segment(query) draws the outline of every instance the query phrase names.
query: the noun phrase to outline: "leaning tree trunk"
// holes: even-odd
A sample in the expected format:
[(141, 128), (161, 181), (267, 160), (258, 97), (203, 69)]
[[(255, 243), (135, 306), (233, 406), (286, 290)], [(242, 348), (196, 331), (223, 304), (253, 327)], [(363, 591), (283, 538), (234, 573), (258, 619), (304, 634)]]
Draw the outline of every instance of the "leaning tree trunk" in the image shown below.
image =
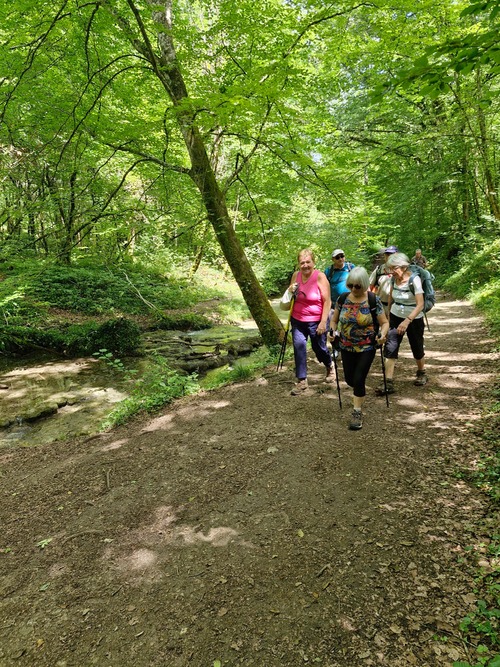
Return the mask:
[[(158, 41), (159, 53), (154, 49), (147, 36), (147, 31), (142, 21), (139, 10), (132, 0), (126, 0), (141, 31), (142, 40), (138, 40), (129, 29), (129, 23), (119, 19), (120, 27), (124, 28), (134, 48), (150, 62), (154, 72), (163, 85), (175, 109), (177, 121), (189, 154), (191, 166), (189, 173), (199, 191), (209, 219), (221, 248), (246, 303), (259, 329), (265, 344), (273, 345), (279, 342), (283, 335), (283, 328), (278, 317), (272, 308), (246, 256), (242, 245), (232, 226), (224, 195), (217, 182), (203, 139), (195, 122), (195, 116), (189, 109), (187, 89), (177, 61), (176, 53), (172, 37), (172, 13), (171, 0), (150, 0), (155, 21), (159, 26)], [(162, 5), (162, 11), (155, 10)]]

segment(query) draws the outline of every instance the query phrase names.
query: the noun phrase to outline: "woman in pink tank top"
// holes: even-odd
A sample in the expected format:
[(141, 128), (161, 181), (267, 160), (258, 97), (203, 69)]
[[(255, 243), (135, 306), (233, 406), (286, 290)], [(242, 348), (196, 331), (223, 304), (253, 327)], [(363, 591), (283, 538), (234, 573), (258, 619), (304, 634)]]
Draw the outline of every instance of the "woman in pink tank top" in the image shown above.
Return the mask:
[(290, 294), (296, 294), (291, 315), (291, 325), (297, 383), (292, 391), (292, 395), (298, 395), (308, 388), (307, 375), (307, 338), (311, 339), (311, 346), (318, 360), (326, 366), (326, 381), (330, 382), (334, 381), (334, 370), (331, 356), (327, 346), (326, 331), (328, 317), (331, 305), (330, 286), (325, 274), (316, 269), (314, 253), (307, 248), (299, 252), (298, 257), (299, 271), (294, 273), (289, 288)]

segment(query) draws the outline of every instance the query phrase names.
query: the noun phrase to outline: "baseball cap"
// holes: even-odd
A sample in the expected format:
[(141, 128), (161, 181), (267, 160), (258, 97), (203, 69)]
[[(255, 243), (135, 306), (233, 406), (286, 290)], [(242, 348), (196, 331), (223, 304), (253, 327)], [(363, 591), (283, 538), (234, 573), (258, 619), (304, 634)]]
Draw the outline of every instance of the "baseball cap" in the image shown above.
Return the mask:
[(388, 246), (384, 251), (384, 254), (393, 254), (398, 252), (398, 250), (397, 246), (391, 245), (392, 246)]
[(332, 253), (332, 257), (334, 258), (338, 255), (343, 254), (341, 255), (345, 255), (344, 251), (341, 249), (335, 249)]

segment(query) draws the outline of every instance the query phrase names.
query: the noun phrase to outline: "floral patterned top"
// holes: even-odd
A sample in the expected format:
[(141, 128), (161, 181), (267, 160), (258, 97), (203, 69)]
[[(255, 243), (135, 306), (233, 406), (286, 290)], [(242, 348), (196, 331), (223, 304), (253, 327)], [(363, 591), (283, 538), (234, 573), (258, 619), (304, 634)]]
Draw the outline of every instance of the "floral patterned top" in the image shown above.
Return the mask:
[[(366, 299), (359, 303), (353, 302), (347, 296), (340, 310), (338, 325), (338, 329), (340, 334), (340, 348), (347, 351), (356, 352), (361, 352), (371, 350), (375, 348), (375, 330), (368, 300)], [(376, 300), (376, 312), (377, 316), (384, 312), (382, 303), (377, 295)], [(338, 302), (335, 308), (339, 308)]]

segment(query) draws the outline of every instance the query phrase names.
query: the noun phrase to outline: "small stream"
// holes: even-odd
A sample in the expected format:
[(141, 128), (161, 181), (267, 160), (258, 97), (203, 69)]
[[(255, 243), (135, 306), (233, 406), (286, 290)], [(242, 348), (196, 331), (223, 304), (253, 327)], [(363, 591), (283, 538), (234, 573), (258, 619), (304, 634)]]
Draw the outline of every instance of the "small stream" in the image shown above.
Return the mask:
[[(91, 436), (97, 433), (100, 425), (114, 405), (127, 397), (132, 381), (124, 374), (110, 368), (103, 362), (94, 358), (64, 359), (48, 355), (39, 354), (17, 359), (0, 359), (0, 449), (14, 445), (31, 446), (61, 441), (80, 436)], [(143, 337), (144, 356), (122, 359), (125, 369), (143, 372), (150, 353), (157, 353), (167, 358), (171, 367), (187, 373), (197, 372), (201, 377), (213, 369), (231, 364), (235, 359), (247, 357), (261, 346), (262, 341), (253, 321), (237, 326), (219, 326), (197, 332), (165, 331), (146, 332)]]

